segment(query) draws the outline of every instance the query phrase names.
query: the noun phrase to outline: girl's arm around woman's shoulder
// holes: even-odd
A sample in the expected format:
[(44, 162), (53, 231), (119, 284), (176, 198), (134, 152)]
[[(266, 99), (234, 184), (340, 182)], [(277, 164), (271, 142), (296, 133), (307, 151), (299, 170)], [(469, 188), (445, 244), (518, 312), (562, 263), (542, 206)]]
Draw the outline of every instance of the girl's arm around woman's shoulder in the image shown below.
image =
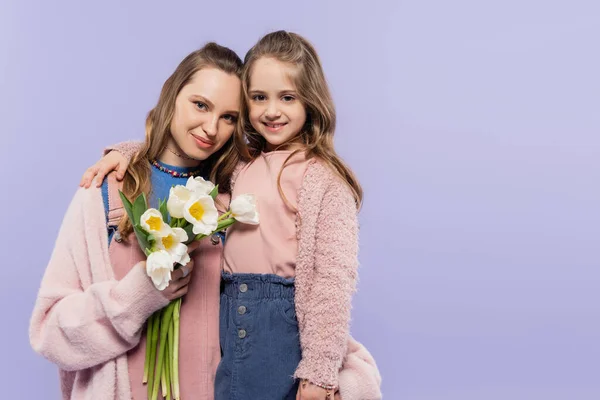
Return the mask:
[(115, 170), (117, 173), (117, 180), (122, 180), (129, 164), (136, 153), (140, 152), (144, 142), (132, 141), (118, 143), (110, 146), (104, 149), (103, 156), (100, 160), (86, 170), (80, 182), (81, 187), (89, 188), (93, 180), (96, 179), (96, 184), (99, 188), (106, 175)]

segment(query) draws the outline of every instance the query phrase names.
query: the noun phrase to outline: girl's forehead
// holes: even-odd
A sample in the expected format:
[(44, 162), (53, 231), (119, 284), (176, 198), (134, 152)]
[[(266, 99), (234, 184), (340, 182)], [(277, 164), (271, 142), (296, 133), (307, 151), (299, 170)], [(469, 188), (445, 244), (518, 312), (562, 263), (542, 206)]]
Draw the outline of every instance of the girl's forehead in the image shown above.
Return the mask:
[(291, 90), (295, 89), (294, 78), (298, 68), (291, 64), (279, 61), (273, 58), (262, 58), (257, 60), (251, 71), (250, 78), (250, 90), (264, 90), (267, 88), (282, 90)]

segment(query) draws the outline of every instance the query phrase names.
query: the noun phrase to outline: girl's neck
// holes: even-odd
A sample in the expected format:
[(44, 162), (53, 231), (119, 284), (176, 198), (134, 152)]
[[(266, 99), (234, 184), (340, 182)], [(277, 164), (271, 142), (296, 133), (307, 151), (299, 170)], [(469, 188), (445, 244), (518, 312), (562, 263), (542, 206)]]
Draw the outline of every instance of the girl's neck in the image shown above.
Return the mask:
[(265, 148), (263, 149), (263, 153), (267, 153), (275, 151), (290, 151), (301, 150), (305, 148), (304, 144), (298, 141), (294, 141), (275, 146), (274, 146), (267, 142)]

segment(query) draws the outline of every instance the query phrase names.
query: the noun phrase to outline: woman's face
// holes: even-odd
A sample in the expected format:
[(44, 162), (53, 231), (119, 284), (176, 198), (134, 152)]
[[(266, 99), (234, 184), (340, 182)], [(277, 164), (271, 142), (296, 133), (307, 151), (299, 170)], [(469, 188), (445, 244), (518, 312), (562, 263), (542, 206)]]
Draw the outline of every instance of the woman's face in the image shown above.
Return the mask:
[(188, 157), (198, 160), (205, 160), (220, 149), (229, 139), (232, 135), (239, 115), (241, 96), (241, 82), (238, 77), (215, 68), (204, 68), (195, 73), (190, 82), (182, 88), (176, 98), (174, 114), (171, 124), (171, 131), (172, 137), (169, 141), (169, 146), (174, 147)]

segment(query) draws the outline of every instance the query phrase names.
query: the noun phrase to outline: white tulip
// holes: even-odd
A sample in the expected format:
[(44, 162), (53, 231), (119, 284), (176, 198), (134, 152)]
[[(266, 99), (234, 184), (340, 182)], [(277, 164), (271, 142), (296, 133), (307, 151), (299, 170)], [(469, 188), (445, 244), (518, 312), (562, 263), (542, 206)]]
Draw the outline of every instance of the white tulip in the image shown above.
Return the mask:
[(183, 211), (185, 204), (190, 198), (193, 192), (185, 186), (181, 185), (176, 185), (170, 189), (169, 196), (167, 202), (167, 209), (171, 217), (176, 218), (183, 218)]
[(162, 214), (157, 210), (153, 208), (148, 208), (142, 215), (140, 219), (140, 223), (143, 229), (150, 234), (158, 238), (168, 235), (170, 231), (170, 227), (163, 221)]
[(232, 201), (230, 205), (230, 209), (233, 217), (238, 221), (242, 223), (253, 225), (259, 224), (259, 214), (257, 208), (255, 196), (251, 194), (244, 194), (239, 196)]
[(156, 243), (158, 249), (167, 251), (171, 256), (174, 263), (179, 263), (185, 266), (190, 260), (187, 250), (187, 246), (183, 242), (188, 241), (188, 236), (185, 230), (181, 228), (171, 228), (171, 232), (166, 236), (159, 238)]
[(201, 177), (197, 176), (198, 177), (190, 177), (186, 184), (186, 188), (195, 193), (208, 195), (216, 187), (212, 182), (208, 181)]
[(151, 278), (153, 283), (158, 290), (162, 291), (168, 286), (171, 279), (171, 273), (174, 267), (171, 255), (166, 250), (158, 250), (160, 251), (153, 252), (149, 255), (146, 261), (146, 269), (147, 275)]
[(188, 202), (186, 202), (183, 213), (186, 220), (193, 225), (193, 234), (200, 234), (209, 235), (217, 228), (218, 212), (213, 199), (209, 195), (205, 194), (194, 193)]

